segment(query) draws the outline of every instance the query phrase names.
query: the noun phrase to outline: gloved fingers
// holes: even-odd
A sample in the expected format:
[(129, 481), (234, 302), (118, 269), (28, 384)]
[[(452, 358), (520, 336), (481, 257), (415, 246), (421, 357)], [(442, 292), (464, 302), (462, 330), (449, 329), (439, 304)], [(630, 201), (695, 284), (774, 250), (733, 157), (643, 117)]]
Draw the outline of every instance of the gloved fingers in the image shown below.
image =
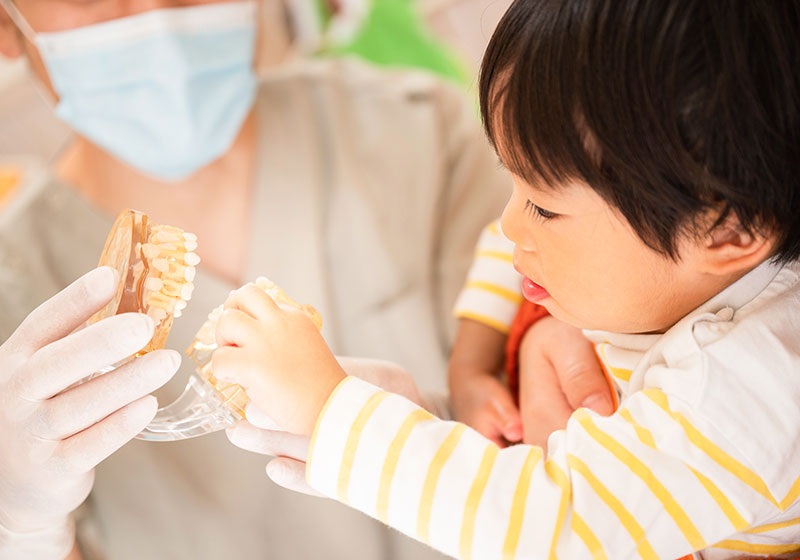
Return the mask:
[(172, 377), (179, 367), (181, 358), (177, 352), (170, 350), (158, 350), (136, 359), (111, 372), (75, 387), (44, 402), (37, 412), (38, 420), (34, 429), (39, 437), (50, 439), (63, 439), (73, 435), (95, 424), (131, 402), (151, 393), (163, 385)]
[(247, 421), (254, 426), (266, 430), (275, 430), (280, 431), (281, 427), (266, 413), (258, 407), (255, 403), (251, 401), (246, 405), (245, 412)]
[(42, 304), (29, 314), (12, 336), (15, 345), (19, 345), (22, 351), (31, 354), (48, 344), (67, 336), (108, 303), (115, 294), (118, 281), (118, 273), (110, 267), (101, 267), (91, 271)]
[(146, 345), (153, 336), (154, 326), (152, 319), (143, 314), (127, 313), (108, 318), (48, 345), (37, 351), (27, 363), (23, 377), (18, 380), (18, 389), (20, 396), (29, 401), (43, 400), (52, 397), (89, 375), (114, 364), (132, 355)]
[(225, 431), (231, 442), (238, 447), (253, 452), (266, 455), (288, 457), (303, 461), (307, 460), (310, 441), (308, 437), (298, 435), (283, 431), (265, 430), (258, 428), (246, 422), (242, 422), (235, 427)]
[(231, 345), (234, 346), (243, 346), (253, 339), (253, 332), (257, 332), (258, 326), (256, 320), (244, 311), (237, 309), (225, 309), (218, 320), (216, 332), (216, 341), (219, 347)]
[(277, 457), (269, 462), (266, 467), (266, 471), (269, 478), (278, 485), (293, 491), (317, 497), (326, 497), (308, 485), (305, 478), (306, 464), (307, 463), (284, 457)]
[(129, 404), (87, 429), (62, 441), (56, 453), (57, 457), (64, 466), (64, 469), (74, 473), (83, 473), (88, 472), (134, 437), (146, 427), (156, 414), (158, 403), (154, 396), (148, 395)]

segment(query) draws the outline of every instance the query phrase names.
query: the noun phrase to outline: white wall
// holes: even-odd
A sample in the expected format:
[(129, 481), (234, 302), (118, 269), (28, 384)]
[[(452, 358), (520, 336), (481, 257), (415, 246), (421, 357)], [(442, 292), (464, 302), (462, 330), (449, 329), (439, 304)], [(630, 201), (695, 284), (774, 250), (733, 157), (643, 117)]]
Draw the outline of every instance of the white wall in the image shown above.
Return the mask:
[(454, 46), (464, 54), (471, 65), (473, 71), (477, 72), (485, 48), (498, 22), (511, 3), (511, 0), (421, 0), (422, 9), (435, 33)]

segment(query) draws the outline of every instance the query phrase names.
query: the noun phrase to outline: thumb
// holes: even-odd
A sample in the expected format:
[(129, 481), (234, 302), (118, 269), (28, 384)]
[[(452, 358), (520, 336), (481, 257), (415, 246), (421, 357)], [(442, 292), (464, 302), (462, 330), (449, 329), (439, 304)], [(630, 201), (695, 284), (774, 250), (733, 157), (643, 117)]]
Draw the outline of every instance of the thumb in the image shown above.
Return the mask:
[(293, 491), (313, 496), (324, 497), (324, 495), (318, 492), (309, 486), (305, 479), (306, 463), (285, 457), (278, 457), (269, 462), (266, 467), (266, 473), (271, 480), (280, 486)]
[(587, 339), (586, 344), (575, 345), (572, 352), (559, 354), (550, 358), (560, 380), (561, 386), (569, 404), (573, 410), (583, 407), (591, 409), (602, 415), (609, 415), (613, 413), (615, 408), (611, 387), (594, 352), (593, 346)]

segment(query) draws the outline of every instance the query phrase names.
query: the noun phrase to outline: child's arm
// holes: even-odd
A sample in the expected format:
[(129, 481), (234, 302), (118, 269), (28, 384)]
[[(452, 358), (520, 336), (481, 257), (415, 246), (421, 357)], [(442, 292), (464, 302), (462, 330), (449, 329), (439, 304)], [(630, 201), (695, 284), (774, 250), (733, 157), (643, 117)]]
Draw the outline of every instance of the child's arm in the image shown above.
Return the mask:
[(484, 228), (479, 238), (468, 276), (455, 305), (454, 314), (459, 320), (459, 326), (449, 362), (448, 378), (452, 409), (456, 419), (466, 423), (497, 444), (503, 446), (509, 442), (518, 442), (522, 436), (521, 418), (512, 392), (501, 376), (505, 355), (505, 344), (512, 321), (522, 300), (521, 277), (513, 267), (513, 244), (500, 232), (499, 221), (495, 220)]
[[(307, 476), (312, 486), (452, 555), (486, 558), (541, 558), (554, 556), (573, 558), (673, 558), (708, 546), (780, 512), (765, 483), (747, 467), (747, 460), (718, 430), (682, 399), (655, 388), (632, 395), (618, 413), (605, 418), (581, 409), (572, 416), (566, 429), (552, 435), (547, 458), (539, 447), (522, 445), (501, 449), (462, 424), (441, 421), (409, 401), (354, 378), (347, 377), (310, 320), (298, 311), (280, 309), (261, 291), (249, 286), (235, 293), (219, 324), (218, 336), (220, 343), (237, 345), (219, 349), (214, 357), (215, 374), (245, 385), (249, 396), (285, 429), (312, 436)], [(662, 378), (688, 375), (678, 370)]]
[(514, 399), (506, 383), (499, 378), (503, 363), (506, 336), (494, 328), (470, 319), (461, 319), (449, 364), (449, 388), (453, 412), (456, 420), (467, 424), (497, 445), (504, 446), (509, 442), (518, 442), (522, 437), (522, 420)]

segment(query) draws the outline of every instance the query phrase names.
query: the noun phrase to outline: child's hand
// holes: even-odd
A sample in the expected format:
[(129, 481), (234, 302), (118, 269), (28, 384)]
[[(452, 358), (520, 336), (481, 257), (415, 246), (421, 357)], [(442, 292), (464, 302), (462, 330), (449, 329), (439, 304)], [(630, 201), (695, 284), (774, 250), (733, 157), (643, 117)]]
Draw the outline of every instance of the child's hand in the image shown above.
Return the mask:
[(451, 401), (456, 419), (468, 425), (501, 447), (521, 440), (523, 434), (522, 417), (507, 386), (489, 372), (475, 371), (457, 373), (460, 382), (451, 384)]
[(551, 317), (544, 317), (535, 323), (524, 336), (519, 351), (519, 398), (524, 430), (523, 443), (545, 447), (550, 434), (554, 431), (565, 428), (569, 418), (575, 410), (582, 407), (589, 408), (606, 416), (615, 412), (610, 388), (595, 354), (593, 345), (578, 329)]
[(225, 304), (225, 310), (219, 321), (217, 329), (217, 342), (219, 346), (212, 358), (214, 374), (219, 378), (238, 383), (245, 388), (250, 399), (284, 429), (297, 434), (310, 435), (322, 408), (333, 390), (346, 376), (314, 324), (301, 310), (279, 307), (266, 293), (254, 286), (248, 285), (232, 293)]
[(493, 328), (471, 319), (461, 319), (449, 364), (449, 383), (451, 403), (456, 420), (467, 424), (489, 439), (501, 446), (505, 446), (509, 442), (518, 442), (522, 436), (521, 417), (510, 392), (506, 385), (500, 381), (494, 373), (500, 371), (504, 360), (506, 336)]

